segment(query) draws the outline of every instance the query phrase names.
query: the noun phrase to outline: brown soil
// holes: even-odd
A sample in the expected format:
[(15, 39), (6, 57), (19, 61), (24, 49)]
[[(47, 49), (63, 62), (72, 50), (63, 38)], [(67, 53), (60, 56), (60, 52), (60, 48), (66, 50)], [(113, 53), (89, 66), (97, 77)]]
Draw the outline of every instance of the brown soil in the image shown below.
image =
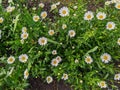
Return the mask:
[(69, 86), (71, 85), (64, 84), (66, 83), (62, 80), (59, 82), (58, 83), (55, 79), (52, 83), (48, 84), (46, 82), (42, 82), (44, 81), (40, 78), (30, 78), (29, 81), (30, 85), (29, 86), (26, 90), (74, 90)]

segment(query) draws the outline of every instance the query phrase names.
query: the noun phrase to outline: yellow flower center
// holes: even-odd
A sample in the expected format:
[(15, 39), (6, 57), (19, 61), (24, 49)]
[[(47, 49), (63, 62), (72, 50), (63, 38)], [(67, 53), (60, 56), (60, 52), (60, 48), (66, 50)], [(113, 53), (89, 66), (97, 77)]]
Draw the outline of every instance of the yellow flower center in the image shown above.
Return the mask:
[(86, 61), (89, 62), (92, 60), (89, 58), (87, 58)]
[(52, 31), (50, 31), (50, 35), (53, 35), (55, 33)]
[(65, 9), (64, 11), (63, 9), (62, 14), (66, 14), (67, 13)]
[(25, 76), (28, 76), (29, 75), (28, 71), (26, 71)]
[(87, 18), (90, 19), (91, 17), (91, 15), (87, 15)]
[(45, 40), (43, 39), (42, 38), (41, 43), (45, 43)]
[(55, 60), (54, 59), (53, 64), (57, 64), (57, 61)]
[(116, 8), (120, 9), (120, 4), (116, 6), (118, 7)]
[(23, 37), (26, 38), (27, 37), (27, 33), (26, 35), (25, 33)]
[(51, 79), (52, 78), (48, 78), (48, 83)]
[(103, 58), (104, 60), (108, 60), (108, 56), (105, 55)]
[(9, 62), (13, 62), (13, 58), (11, 58), (10, 57)]
[(3, 21), (3, 19), (0, 19), (0, 23), (4, 22)]
[(37, 21), (39, 20), (39, 17), (37, 17), (33, 18)]
[(105, 86), (105, 83), (103, 82), (102, 81), (101, 86)]
[(23, 56), (21, 59), (24, 61), (27, 59)]
[(108, 24), (108, 28), (112, 28), (112, 24)]
[(100, 15), (99, 18), (102, 19), (103, 19), (103, 15)]

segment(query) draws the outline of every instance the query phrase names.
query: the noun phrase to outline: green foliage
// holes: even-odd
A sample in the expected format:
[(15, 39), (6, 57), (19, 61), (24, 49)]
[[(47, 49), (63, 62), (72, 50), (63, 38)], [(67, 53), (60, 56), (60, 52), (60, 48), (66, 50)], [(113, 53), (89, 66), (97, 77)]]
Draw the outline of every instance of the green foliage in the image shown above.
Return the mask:
[[(54, 10), (48, 12), (48, 16), (44, 19), (41, 17), (36, 23), (33, 19), (33, 16), (37, 15), (39, 16), (44, 9), (39, 7), (35, 10), (28, 10), (27, 7), (23, 7), (21, 4), (24, 0), (14, 2), (8, 4), (12, 6), (15, 6), (15, 10), (11, 12), (7, 12), (5, 8), (0, 4), (0, 17), (3, 17), (4, 19), (3, 23), (0, 24), (0, 28), (2, 31), (0, 42), (0, 89), (9, 90), (7, 89), (14, 90), (22, 90), (28, 86), (28, 80), (24, 78), (24, 73), (27, 68), (29, 74), (28, 78), (33, 77), (41, 77), (46, 80), (46, 76), (51, 76), (55, 78), (59, 81), (62, 77), (65, 72), (68, 76), (68, 78), (65, 82), (70, 84), (76, 90), (88, 90), (89, 87), (92, 90), (101, 90), (98, 84), (101, 81), (106, 81), (108, 87), (115, 89), (114, 85), (110, 85), (110, 83), (114, 83), (114, 75), (119, 72), (118, 68), (114, 65), (120, 58), (120, 47), (117, 43), (118, 38), (120, 38), (120, 29), (119, 31), (120, 25), (120, 18), (119, 20), (120, 15), (120, 11), (115, 8), (110, 8), (110, 6), (106, 6), (103, 8), (99, 8), (94, 14), (94, 18), (91, 20), (84, 20), (84, 15), (86, 12), (85, 5), (82, 0), (78, 1), (75, 5), (72, 4), (68, 6), (70, 11), (69, 16), (63, 17), (59, 16), (59, 6)], [(101, 57), (103, 53), (107, 53), (113, 58), (107, 63), (102, 62)], [(59, 55), (63, 59), (56, 67), (51, 64), (52, 60)], [(103, 20), (98, 20), (95, 15), (99, 12), (104, 12), (108, 16)], [(23, 27), (27, 27), (28, 39), (22, 40), (21, 36)], [(107, 22), (111, 22), (110, 21), (114, 22), (117, 26), (112, 30), (107, 30), (106, 27)], [(38, 42), (39, 37), (47, 37), (47, 44), (41, 46)], [(29, 59), (24, 63), (20, 62), (19, 56), (22, 54), (27, 54)], [(87, 56), (92, 56), (93, 62), (89, 64), (84, 61)], [(11, 55), (15, 57), (14, 63), (8, 64), (7, 60)], [(74, 30), (76, 34), (74, 37), (70, 37), (68, 33), (70, 30)], [(53, 30), (55, 31), (54, 35), (48, 34), (49, 30)], [(52, 53), (53, 49), (57, 51), (57, 55), (53, 55)], [(62, 27), (63, 24), (66, 24), (67, 26), (64, 30)], [(74, 6), (78, 6), (75, 10)], [(52, 15), (51, 18), (49, 15)]]

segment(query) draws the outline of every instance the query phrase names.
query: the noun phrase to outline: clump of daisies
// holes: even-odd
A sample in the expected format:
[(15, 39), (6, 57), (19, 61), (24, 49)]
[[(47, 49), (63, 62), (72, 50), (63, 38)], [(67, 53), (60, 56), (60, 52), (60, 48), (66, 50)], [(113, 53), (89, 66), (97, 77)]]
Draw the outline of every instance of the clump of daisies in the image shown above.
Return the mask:
[(111, 55), (107, 53), (103, 53), (105, 54), (102, 54), (100, 58), (101, 58), (102, 62), (107, 63), (109, 63), (111, 60)]
[(92, 20), (94, 17), (94, 15), (92, 11), (87, 11), (84, 15), (84, 20)]
[(68, 79), (68, 74), (64, 73), (61, 79), (66, 80)]
[(0, 24), (2, 24), (4, 20), (3, 17), (0, 17)]
[(21, 54), (19, 57), (19, 61), (23, 63), (26, 63), (28, 59), (28, 55), (26, 54)]
[(63, 7), (59, 9), (59, 15), (63, 17), (68, 16), (69, 16), (69, 12), (70, 12), (68, 8), (69, 7)]
[(99, 87), (103, 88), (107, 88), (107, 85), (105, 81), (100, 81), (98, 84)]
[(38, 40), (39, 45), (43, 46), (47, 44), (47, 38), (44, 37), (40, 37)]
[(53, 82), (53, 78), (51, 76), (47, 76), (46, 79), (47, 83), (49, 84)]
[(106, 29), (111, 30), (115, 29), (115, 25), (116, 26), (114, 22), (108, 22), (106, 26)]

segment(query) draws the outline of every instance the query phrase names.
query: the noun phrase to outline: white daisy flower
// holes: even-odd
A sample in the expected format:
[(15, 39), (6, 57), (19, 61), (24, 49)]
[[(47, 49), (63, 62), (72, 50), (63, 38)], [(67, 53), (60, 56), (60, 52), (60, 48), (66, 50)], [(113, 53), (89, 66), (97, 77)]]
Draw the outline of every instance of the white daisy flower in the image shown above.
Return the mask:
[(59, 11), (60, 16), (65, 17), (65, 16), (69, 16), (69, 9), (66, 7), (62, 7)]
[(51, 76), (47, 76), (46, 79), (46, 80), (48, 84), (52, 83), (53, 79)]
[(120, 80), (120, 72), (119, 74), (115, 74), (114, 79), (115, 80)]
[(15, 7), (13, 6), (8, 6), (6, 9), (6, 10), (8, 13), (14, 11)]
[(7, 63), (10, 64), (14, 63), (15, 59), (15, 57), (14, 56), (10, 56), (7, 60)]
[(23, 63), (26, 63), (28, 59), (28, 55), (26, 54), (21, 54), (19, 57), (19, 61)]
[(113, 30), (115, 27), (115, 23), (113, 22), (108, 22), (106, 26), (106, 29), (111, 30)]
[(53, 10), (57, 8), (57, 5), (56, 4), (52, 4), (51, 6), (51, 10)]
[(56, 55), (57, 53), (56, 49), (55, 51), (54, 49), (52, 52), (53, 55)]
[(42, 12), (41, 13), (41, 18), (44, 19), (47, 17), (47, 13), (48, 12), (44, 11)]
[(24, 79), (27, 79), (29, 75), (28, 69), (27, 68), (24, 72)]
[(68, 74), (66, 74), (64, 73), (61, 79), (66, 80), (68, 79)]
[(28, 33), (26, 32), (27, 33), (22, 33), (21, 36), (22, 39), (27, 39), (28, 37)]
[(40, 3), (39, 6), (39, 7), (43, 8), (45, 6), (44, 3)]
[(98, 12), (96, 16), (98, 18), (96, 19), (102, 20), (106, 18), (106, 14), (103, 12)]
[(86, 56), (85, 61), (87, 64), (91, 64), (93, 61), (92, 57), (90, 56)]
[(60, 2), (57, 2), (56, 5), (60, 5)]
[(54, 30), (49, 30), (48, 33), (51, 37), (52, 36), (55, 34)]
[(107, 63), (110, 61), (111, 61), (111, 57), (110, 54), (106, 53), (105, 53), (103, 54), (102, 54), (100, 58), (101, 58), (102, 62)]
[(3, 23), (4, 20), (3, 17), (0, 17), (0, 24)]
[(41, 18), (37, 15), (36, 15), (34, 16), (33, 17), (33, 21), (36, 22)]
[(62, 26), (62, 29), (66, 29), (67, 27), (66, 23), (65, 25), (64, 23)]
[(56, 59), (56, 61), (57, 59), (59, 64), (62, 60), (62, 59), (59, 55), (58, 57), (57, 55)]
[(25, 33), (27, 32), (27, 28), (26, 27), (22, 27), (22, 32)]
[(120, 3), (116, 3), (115, 6), (117, 9), (120, 9)]
[(120, 38), (118, 38), (117, 44), (120, 45)]
[(57, 59), (53, 59), (51, 62), (51, 65), (56, 67), (57, 66), (58, 66), (59, 61)]
[(73, 36), (74, 38), (76, 34), (74, 30), (69, 30), (68, 35), (72, 38)]
[(92, 20), (94, 16), (93, 12), (91, 11), (87, 11), (84, 15), (84, 20)]
[(42, 37), (38, 39), (38, 43), (43, 46), (44, 45), (48, 44), (47, 43), (47, 38), (43, 37)]
[(105, 81), (100, 81), (98, 84), (99, 87), (103, 88), (107, 88), (107, 85)]

